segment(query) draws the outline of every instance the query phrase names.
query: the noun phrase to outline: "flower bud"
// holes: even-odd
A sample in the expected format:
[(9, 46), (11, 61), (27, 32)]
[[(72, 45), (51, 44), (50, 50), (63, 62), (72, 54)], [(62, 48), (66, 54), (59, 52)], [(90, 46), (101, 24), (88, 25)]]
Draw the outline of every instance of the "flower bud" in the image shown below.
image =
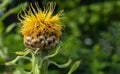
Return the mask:
[(38, 3), (35, 3), (35, 7), (34, 8), (32, 4), (31, 3), (28, 10), (24, 10), (23, 12), (19, 14), (18, 18), (23, 25), (21, 31), (21, 32), (24, 37), (24, 42), (25, 46), (31, 49), (35, 49), (38, 48), (46, 50), (49, 50), (55, 48), (57, 45), (59, 43), (62, 32), (61, 33), (62, 27), (60, 22), (61, 18), (61, 13), (57, 13), (56, 15), (53, 15), (53, 12), (55, 8), (55, 3), (51, 2), (49, 2), (46, 6), (45, 8), (44, 6), (44, 10), (40, 10), (42, 9), (40, 8)]

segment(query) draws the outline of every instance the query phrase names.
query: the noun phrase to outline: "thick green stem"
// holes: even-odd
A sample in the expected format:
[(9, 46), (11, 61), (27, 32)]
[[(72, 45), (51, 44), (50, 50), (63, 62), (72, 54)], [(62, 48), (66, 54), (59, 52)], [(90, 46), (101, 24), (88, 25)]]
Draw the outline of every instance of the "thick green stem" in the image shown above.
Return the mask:
[(48, 59), (44, 59), (46, 60), (42, 59), (46, 56), (47, 56), (48, 53), (44, 51), (41, 53), (41, 57), (40, 70), (40, 74), (47, 74), (48, 63)]
[(32, 54), (32, 72), (31, 70), (32, 74), (47, 74), (48, 63), (48, 59), (44, 59), (46, 60), (42, 59), (49, 53), (42, 51), (36, 52), (38, 51), (37, 49), (35, 53), (34, 51)]
[(47, 74), (48, 62), (47, 60), (43, 60), (41, 63), (40, 72), (40, 74)]
[(44, 50), (41, 54), (41, 59), (42, 57), (40, 65), (40, 74), (47, 74), (48, 63), (48, 59), (44, 59), (46, 60), (42, 59), (47, 56), (48, 53), (45, 51)]

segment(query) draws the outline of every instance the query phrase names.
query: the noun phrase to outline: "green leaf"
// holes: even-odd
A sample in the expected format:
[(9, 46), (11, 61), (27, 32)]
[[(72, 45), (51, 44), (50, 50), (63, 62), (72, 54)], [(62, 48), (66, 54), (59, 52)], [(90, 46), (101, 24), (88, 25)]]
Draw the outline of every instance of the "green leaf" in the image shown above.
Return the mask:
[(72, 61), (70, 58), (67, 63), (60, 65), (53, 61), (51, 61), (49, 62), (55, 65), (60, 68), (64, 68), (70, 65)]
[(76, 61), (71, 68), (68, 73), (68, 74), (72, 74), (79, 66), (81, 62), (82, 61)]
[(44, 57), (43, 60), (45, 60), (51, 58), (55, 56), (60, 52), (61, 48), (60, 46), (59, 46), (54, 53)]
[(2, 21), (0, 21), (0, 35), (1, 35), (4, 29), (4, 26)]
[(20, 11), (22, 8), (23, 6), (24, 8), (27, 7), (27, 3), (22, 3), (17, 6), (11, 9), (7, 12), (4, 14), (5, 15), (0, 18), (2, 20), (3, 20), (7, 17), (12, 14), (16, 14), (16, 13), (20, 12)]
[(32, 74), (30, 72), (26, 72), (22, 67), (17, 66), (17, 70), (19, 70), (13, 74)]
[(22, 8), (26, 8), (27, 7), (27, 3), (25, 2), (26, 3), (22, 3), (20, 4), (16, 7), (10, 10), (12, 13), (16, 13), (20, 12)]
[(16, 23), (13, 23), (7, 27), (6, 32), (7, 33), (9, 33), (11, 30), (12, 32), (12, 30), (16, 25)]
[(0, 5), (0, 10), (5, 7), (13, 1), (11, 0), (3, 0), (3, 1)]

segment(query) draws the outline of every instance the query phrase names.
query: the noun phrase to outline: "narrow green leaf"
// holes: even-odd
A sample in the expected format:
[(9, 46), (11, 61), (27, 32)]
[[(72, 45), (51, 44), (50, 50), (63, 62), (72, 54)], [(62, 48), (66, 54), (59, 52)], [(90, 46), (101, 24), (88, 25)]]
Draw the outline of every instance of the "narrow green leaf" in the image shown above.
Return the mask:
[(4, 14), (5, 15), (1, 17), (0, 20), (3, 20), (9, 16), (9, 15), (19, 13), (17, 12), (21, 12), (19, 11), (23, 8), (21, 7), (26, 7), (27, 5), (26, 1), (25, 3), (22, 3), (15, 7), (9, 10), (9, 11)]
[(67, 63), (60, 65), (53, 61), (51, 61), (49, 62), (55, 65), (60, 68), (64, 68), (69, 66), (71, 64), (72, 60), (70, 58)]
[(68, 74), (72, 74), (79, 66), (81, 62), (82, 61), (76, 61), (71, 68), (68, 73)]
[(2, 21), (0, 21), (0, 35), (1, 35), (4, 29), (4, 26)]
[(13, 23), (7, 27), (6, 32), (7, 33), (9, 33), (11, 30), (12, 32), (12, 30), (16, 25), (17, 27), (16, 23)]
[(0, 10), (5, 7), (13, 1), (11, 0), (3, 0), (1, 4), (0, 5)]
[(55, 56), (60, 52), (61, 48), (60, 46), (59, 46), (54, 53), (44, 57), (43, 60), (45, 60), (51, 58)]
[(20, 74), (30, 74), (30, 72), (26, 72), (22, 67), (17, 66), (17, 68), (20, 72)]

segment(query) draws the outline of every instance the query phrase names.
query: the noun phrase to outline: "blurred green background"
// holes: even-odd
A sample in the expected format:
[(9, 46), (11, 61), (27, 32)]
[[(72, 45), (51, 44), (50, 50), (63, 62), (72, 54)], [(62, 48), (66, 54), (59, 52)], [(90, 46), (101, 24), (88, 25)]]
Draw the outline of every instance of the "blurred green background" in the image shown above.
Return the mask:
[[(75, 61), (80, 60), (82, 61), (80, 65), (76, 71), (72, 74), (120, 74), (120, 23), (120, 0), (42, 0), (38, 0), (40, 6), (40, 7), (46, 4), (47, 2), (52, 1), (56, 2), (56, 6), (55, 13), (59, 11), (64, 9), (63, 17), (64, 16), (65, 17), (62, 21), (65, 26), (62, 37), (62, 44), (64, 51), (53, 59), (54, 60), (59, 63), (63, 63), (67, 61), (67, 59), (72, 58), (74, 62)], [(16, 68), (16, 66), (5, 66), (4, 63), (13, 59), (17, 56), (14, 52), (17, 51), (21, 51), (25, 48), (23, 44), (23, 39), (21, 34), (20, 31), (21, 24), (20, 23), (17, 19), (17, 15), (23, 7), (23, 9), (31, 2), (33, 3), (37, 1), (37, 0), (0, 0), (0, 74), (20, 74), (20, 73)], [(52, 65), (50, 65), (48, 69), (49, 70), (48, 74), (66, 74), (70, 68), (71, 66), (68, 67), (64, 69), (57, 68), (56, 66)], [(24, 60), (24, 61), (19, 62), (20, 66), (26, 70), (30, 71), (30, 64), (28, 61)]]

